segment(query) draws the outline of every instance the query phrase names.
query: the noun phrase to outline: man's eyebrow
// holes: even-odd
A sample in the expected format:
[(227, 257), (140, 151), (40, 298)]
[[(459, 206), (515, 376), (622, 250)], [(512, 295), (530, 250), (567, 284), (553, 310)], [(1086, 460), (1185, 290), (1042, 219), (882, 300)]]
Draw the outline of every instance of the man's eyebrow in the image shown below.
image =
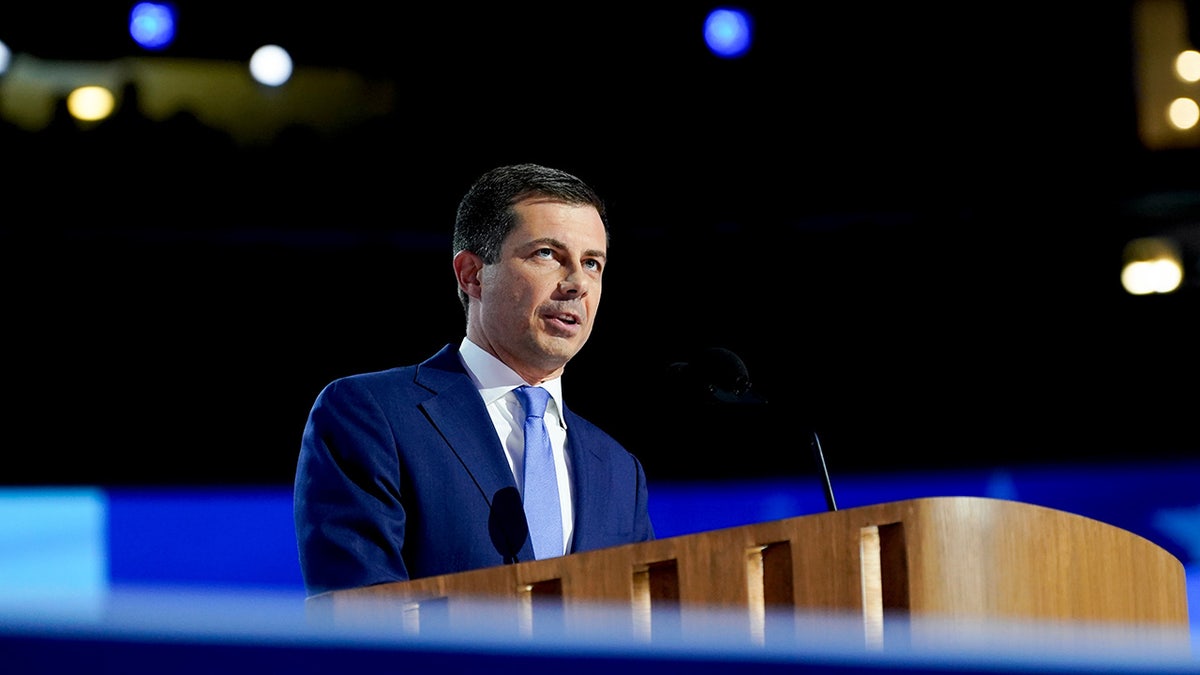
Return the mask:
[(565, 245), (558, 239), (551, 237), (542, 237), (530, 241), (530, 244), (539, 245), (547, 244), (559, 248), (565, 248)]
[[(530, 242), (531, 245), (548, 245), (560, 249), (567, 249), (567, 246), (561, 241), (553, 237), (541, 237)], [(607, 256), (605, 250), (595, 249), (587, 249), (583, 251), (583, 256), (591, 258), (598, 258), (606, 260)]]

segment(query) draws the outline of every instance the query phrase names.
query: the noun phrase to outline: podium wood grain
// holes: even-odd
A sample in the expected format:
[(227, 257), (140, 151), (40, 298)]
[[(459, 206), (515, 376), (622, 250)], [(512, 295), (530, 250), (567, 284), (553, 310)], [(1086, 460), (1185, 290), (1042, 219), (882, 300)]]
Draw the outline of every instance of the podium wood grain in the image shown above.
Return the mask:
[(419, 631), (421, 614), (436, 606), (447, 621), (479, 600), (510, 607), (527, 629), (537, 606), (552, 606), (567, 620), (591, 606), (626, 608), (632, 631), (648, 637), (652, 630), (684, 631), (704, 612), (717, 611), (744, 618), (745, 629), (760, 642), (773, 623), (790, 614), (860, 617), (867, 644), (882, 644), (885, 620), (904, 619), (907, 639), (920, 639), (920, 620), (1091, 622), (1178, 630), (1185, 639), (1188, 619), (1185, 569), (1180, 561), (1156, 544), (1130, 532), (1087, 517), (1022, 502), (980, 497), (932, 497), (858, 507), (630, 544), (554, 558), (321, 594), (307, 600), (313, 613), (337, 620), (376, 611), (382, 621), (402, 616), (408, 628)]

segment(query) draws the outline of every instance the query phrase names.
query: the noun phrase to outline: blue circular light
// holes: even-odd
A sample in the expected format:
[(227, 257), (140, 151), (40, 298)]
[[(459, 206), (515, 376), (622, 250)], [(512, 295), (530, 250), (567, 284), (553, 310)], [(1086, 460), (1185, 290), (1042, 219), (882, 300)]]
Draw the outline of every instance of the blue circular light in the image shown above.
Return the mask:
[(750, 18), (743, 11), (734, 9), (716, 9), (709, 14), (705, 22), (704, 32), (706, 44), (713, 53), (724, 58), (733, 58), (740, 57), (750, 49), (752, 31)]
[(160, 49), (170, 44), (175, 36), (175, 28), (174, 13), (171, 7), (165, 4), (148, 2), (140, 2), (133, 7), (130, 14), (129, 32), (132, 38), (140, 45), (148, 49)]

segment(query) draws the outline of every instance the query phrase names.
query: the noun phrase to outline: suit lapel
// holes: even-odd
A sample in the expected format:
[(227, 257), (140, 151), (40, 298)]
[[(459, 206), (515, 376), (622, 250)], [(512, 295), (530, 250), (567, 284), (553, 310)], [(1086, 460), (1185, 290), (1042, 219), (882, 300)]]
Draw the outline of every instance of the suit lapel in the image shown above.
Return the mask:
[[(417, 384), (429, 390), (433, 394), (420, 405), (437, 433), (443, 437), (450, 448), (474, 481), (490, 508), (498, 492), (506, 489), (516, 494), (516, 482), (487, 410), (479, 394), (457, 355), (457, 346), (448, 345), (418, 367), (415, 379)], [(534, 560), (532, 545), (527, 536), (517, 556), (521, 560)], [(524, 526), (524, 513), (520, 511), (520, 525)], [(500, 515), (507, 519), (518, 515), (505, 513)], [(513, 502), (506, 502), (501, 506), (510, 507)]]
[(581, 550), (588, 547), (588, 540), (592, 535), (591, 529), (604, 518), (606, 494), (596, 494), (596, 490), (587, 490), (583, 486), (607, 484), (606, 480), (596, 478), (596, 474), (604, 470), (602, 461), (591, 449), (594, 445), (590, 434), (586, 431), (587, 426), (578, 422), (573, 413), (568, 410), (564, 411), (570, 437), (568, 445), (572, 467), (572, 486), (575, 502), (572, 550)]
[(458, 358), (455, 346), (449, 345), (420, 366), (415, 377), (417, 383), (434, 394), (422, 403), (421, 407), (438, 433), (442, 436), (489, 501), (496, 491), (505, 487), (515, 487), (515, 481), (487, 411), (477, 391)]

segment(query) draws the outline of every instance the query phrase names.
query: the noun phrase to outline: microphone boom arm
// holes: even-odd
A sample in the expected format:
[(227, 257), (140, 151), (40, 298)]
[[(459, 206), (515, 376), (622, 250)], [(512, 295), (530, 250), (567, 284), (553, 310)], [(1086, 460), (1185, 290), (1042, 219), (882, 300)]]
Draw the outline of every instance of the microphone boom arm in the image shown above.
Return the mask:
[(825, 461), (818, 434), (814, 429), (811, 433), (811, 448), (819, 470), (824, 490), (828, 510), (832, 512), (837, 510), (831, 483)]

